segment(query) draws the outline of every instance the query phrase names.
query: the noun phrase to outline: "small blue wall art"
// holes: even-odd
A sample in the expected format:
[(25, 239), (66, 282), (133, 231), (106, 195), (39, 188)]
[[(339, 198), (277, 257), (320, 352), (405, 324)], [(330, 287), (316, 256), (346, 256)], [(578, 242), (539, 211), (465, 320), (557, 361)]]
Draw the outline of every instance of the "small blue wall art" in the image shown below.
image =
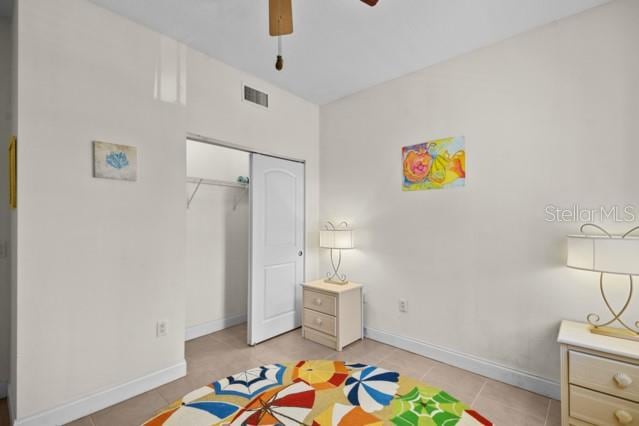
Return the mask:
[(95, 141), (93, 143), (94, 165), (94, 177), (99, 178), (133, 181), (137, 181), (137, 150), (134, 146), (120, 145)]

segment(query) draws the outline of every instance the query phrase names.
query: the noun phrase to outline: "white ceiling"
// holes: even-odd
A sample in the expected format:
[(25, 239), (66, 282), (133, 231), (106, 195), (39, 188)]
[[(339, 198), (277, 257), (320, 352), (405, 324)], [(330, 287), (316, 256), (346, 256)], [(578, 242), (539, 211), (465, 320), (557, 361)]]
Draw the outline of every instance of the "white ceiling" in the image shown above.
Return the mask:
[(283, 39), (285, 68), (281, 73), (273, 69), (277, 42), (268, 36), (268, 0), (90, 0), (95, 3), (181, 41), (228, 64), (264, 79), (317, 104), (324, 104), (360, 90), (423, 68), (525, 31), (604, 3), (610, 0), (380, 0), (376, 7), (371, 8), (357, 0), (294, 0), (294, 34)]

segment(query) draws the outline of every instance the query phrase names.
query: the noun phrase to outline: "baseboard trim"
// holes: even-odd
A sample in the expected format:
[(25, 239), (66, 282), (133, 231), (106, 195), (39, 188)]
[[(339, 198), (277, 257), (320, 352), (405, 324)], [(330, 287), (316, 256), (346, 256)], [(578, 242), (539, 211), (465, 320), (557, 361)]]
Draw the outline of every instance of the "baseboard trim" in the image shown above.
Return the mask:
[(6, 382), (0, 382), (0, 399), (2, 399), (7, 398), (8, 394), (8, 383)]
[(31, 416), (15, 419), (14, 426), (49, 426), (65, 424), (153, 389), (182, 377), (186, 375), (186, 361), (183, 360), (176, 365), (163, 369), (114, 387), (90, 395)]
[(199, 325), (188, 327), (185, 332), (185, 340), (188, 341), (206, 335), (246, 322), (247, 314), (241, 314), (207, 322)]
[(367, 327), (365, 331), (367, 336), (374, 340), (400, 348), (468, 371), (539, 394), (555, 399), (560, 400), (560, 384), (551, 380), (480, 358), (406, 337), (393, 334)]

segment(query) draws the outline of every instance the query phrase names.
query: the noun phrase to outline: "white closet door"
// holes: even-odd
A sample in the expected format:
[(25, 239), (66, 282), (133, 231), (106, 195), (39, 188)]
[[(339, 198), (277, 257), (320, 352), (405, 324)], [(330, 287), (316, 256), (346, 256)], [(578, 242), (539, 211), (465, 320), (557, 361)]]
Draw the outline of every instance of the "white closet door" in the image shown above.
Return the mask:
[(251, 153), (251, 176), (250, 189), (251, 211), (251, 275), (249, 288), (248, 343), (253, 345), (298, 327), (301, 323), (301, 284), (304, 278), (304, 164), (297, 162)]

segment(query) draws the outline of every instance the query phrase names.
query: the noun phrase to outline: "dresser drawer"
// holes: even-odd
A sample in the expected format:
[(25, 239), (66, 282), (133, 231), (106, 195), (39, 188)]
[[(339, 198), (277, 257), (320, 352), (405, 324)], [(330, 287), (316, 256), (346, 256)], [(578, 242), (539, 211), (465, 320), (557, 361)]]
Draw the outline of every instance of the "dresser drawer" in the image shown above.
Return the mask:
[(327, 335), (327, 334), (305, 327), (304, 330), (304, 337), (307, 339), (326, 346), (331, 348), (336, 349), (336, 337)]
[(569, 404), (571, 417), (599, 426), (639, 426), (639, 404), (576, 386), (570, 385)]
[(336, 318), (332, 316), (325, 314), (309, 309), (304, 309), (303, 318), (304, 326), (317, 330), (332, 336), (336, 336)]
[(304, 307), (330, 315), (335, 316), (337, 311), (336, 306), (336, 297), (332, 295), (327, 294), (304, 289)]
[(634, 401), (639, 403), (639, 366), (606, 358), (591, 355), (575, 351), (569, 351), (569, 383), (577, 385)]

